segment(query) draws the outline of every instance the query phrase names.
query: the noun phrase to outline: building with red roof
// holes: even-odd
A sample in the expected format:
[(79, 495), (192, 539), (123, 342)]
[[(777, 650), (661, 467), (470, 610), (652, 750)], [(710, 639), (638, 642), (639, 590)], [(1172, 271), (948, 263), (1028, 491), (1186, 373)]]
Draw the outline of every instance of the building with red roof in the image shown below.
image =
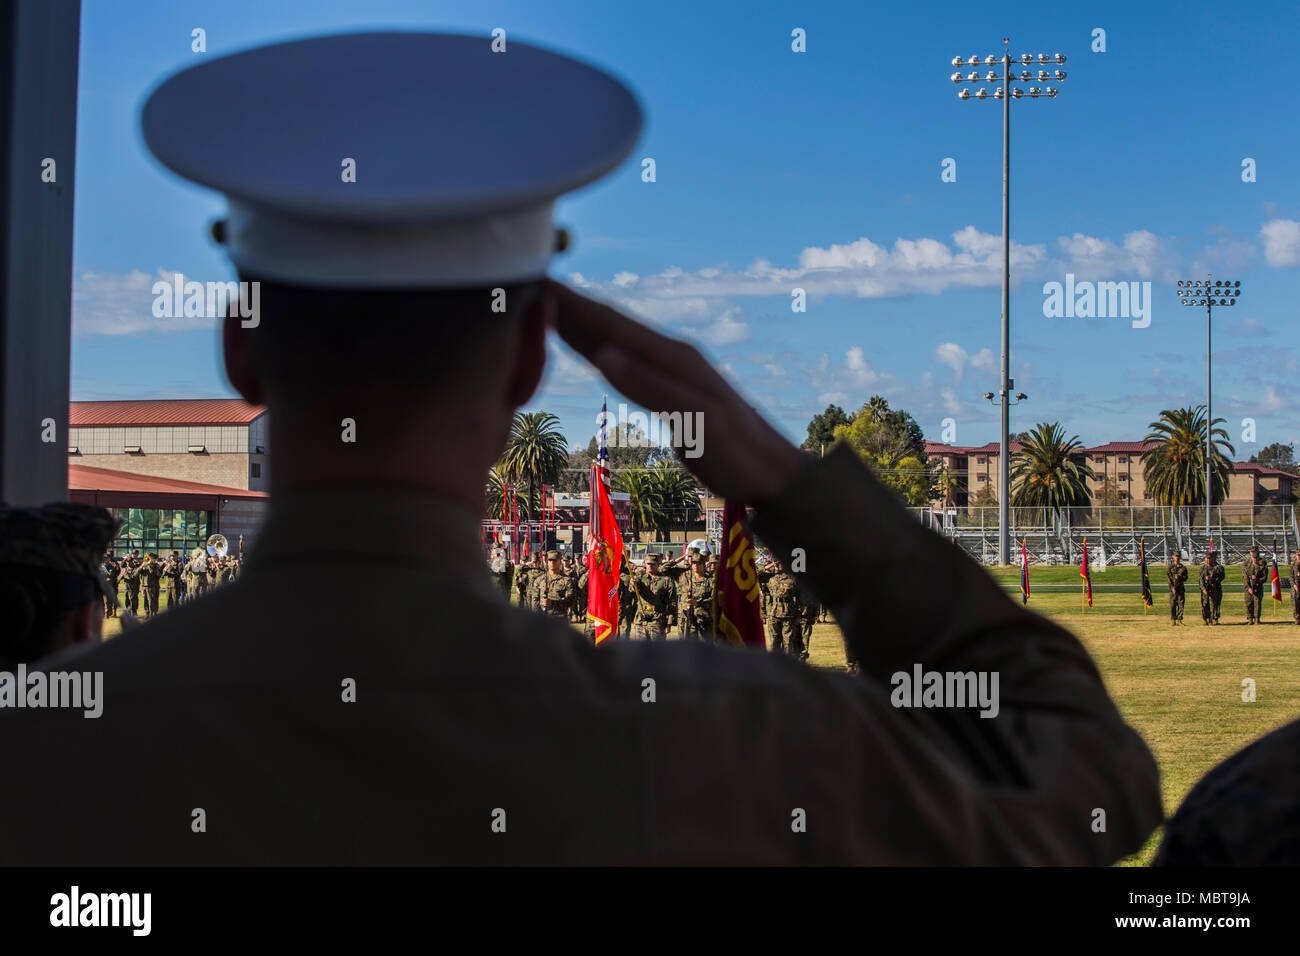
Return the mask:
[(268, 434), (266, 409), (237, 399), (186, 399), (71, 402), (69, 422), (69, 463), (243, 490), (265, 491), (268, 487)]
[[(1154, 499), (1145, 488), (1143, 454), (1157, 443), (1144, 441), (1113, 441), (1082, 449), (1084, 459), (1097, 477), (1087, 482), (1096, 500), (1107, 484), (1115, 491), (1120, 506), (1154, 507)], [(996, 501), (999, 446), (995, 441), (979, 446), (960, 446), (928, 441), (924, 445), (932, 465), (956, 480), (951, 506), (973, 507), (976, 496), (986, 487), (993, 493), (989, 503)], [(1246, 509), (1256, 505), (1291, 502), (1299, 479), (1290, 473), (1250, 463), (1235, 462), (1226, 506)], [(1020, 451), (1021, 443), (1014, 441), (1010, 445), (1012, 454)], [(931, 505), (941, 508), (944, 501), (936, 499)]]
[(116, 550), (121, 553), (132, 548), (154, 553), (185, 552), (204, 544), (211, 533), (224, 533), (235, 552), (241, 535), (247, 547), (260, 526), (267, 499), (269, 438), (266, 409), (237, 399), (186, 399), (71, 402), (69, 421), (69, 499), (111, 508), (123, 522)]

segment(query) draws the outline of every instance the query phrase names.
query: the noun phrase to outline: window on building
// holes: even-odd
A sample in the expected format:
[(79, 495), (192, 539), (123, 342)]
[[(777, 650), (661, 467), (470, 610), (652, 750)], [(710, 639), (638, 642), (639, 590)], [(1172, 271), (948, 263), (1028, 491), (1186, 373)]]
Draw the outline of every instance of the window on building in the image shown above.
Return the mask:
[(250, 464), (250, 477), (253, 479), (259, 479), (261, 476), (261, 464), (255, 462)]
[(1144, 491), (1143, 496), (1143, 500), (1152, 500), (1152, 495), (1150, 491)]
[(1129, 477), (1128, 473), (1124, 472), (1118, 473), (1118, 479), (1122, 481), (1128, 481)]
[(112, 513), (123, 522), (113, 549), (119, 557), (133, 549), (140, 549), (142, 553), (153, 553), (164, 556), (174, 550), (187, 555), (195, 548), (206, 545), (210, 512), (188, 512), (170, 509), (114, 508)]
[(1119, 495), (1120, 500), (1127, 500), (1129, 497), (1128, 491), (1120, 490)]
[(988, 465), (988, 457), (978, 457), (976, 461), (977, 465)]
[(1124, 463), (1128, 463), (1128, 456), (1120, 456), (1117, 461), (1122, 464)]
[(988, 475), (980, 475), (976, 478), (978, 482), (988, 482)]

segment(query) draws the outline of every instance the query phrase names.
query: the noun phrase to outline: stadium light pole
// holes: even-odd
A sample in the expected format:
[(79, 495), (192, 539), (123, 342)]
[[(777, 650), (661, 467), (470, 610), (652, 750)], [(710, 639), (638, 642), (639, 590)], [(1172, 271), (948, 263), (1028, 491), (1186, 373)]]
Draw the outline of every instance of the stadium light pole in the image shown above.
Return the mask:
[(1206, 443), (1206, 520), (1207, 546), (1211, 536), (1212, 470), (1211, 359), (1212, 354), (1211, 341), (1212, 309), (1216, 303), (1222, 307), (1234, 306), (1241, 294), (1240, 281), (1211, 280), (1213, 274), (1207, 274), (1206, 280), (1178, 280), (1178, 292), (1183, 306), (1205, 306), (1207, 310), (1207, 354), (1206, 387), (1207, 430)]
[[(951, 75), (953, 83), (1002, 83), (990, 93), (987, 87), (978, 87), (973, 94), (969, 88), (960, 89), (957, 96), (962, 100), (991, 98), (1003, 101), (1003, 222), (1002, 227), (1003, 267), (1001, 332), (1001, 382), (998, 402), (1001, 406), (1000, 422), (998, 495), (999, 515), (998, 564), (1008, 565), (1010, 551), (1009, 502), (1009, 397), (1014, 384), (1010, 378), (1009, 357), (1009, 294), (1010, 276), (1009, 253), (1009, 108), (1011, 99), (1019, 99), (1026, 95), (1034, 99), (1044, 96), (1052, 100), (1059, 93), (1056, 87), (1012, 87), (1013, 82), (1064, 80), (1066, 75), (1064, 71), (1039, 69), (1036, 75), (1027, 68), (1032, 64), (1064, 64), (1066, 59), (1062, 54), (1022, 54), (1018, 62), (1025, 68), (1018, 75), (1011, 72), (1012, 63), (1017, 62), (1005, 48), (1001, 57), (987, 56), (954, 57), (950, 63), (959, 70)], [(962, 65), (973, 67), (982, 64), (988, 67), (1001, 63), (1002, 75), (991, 69), (984, 74), (974, 71), (964, 76), (960, 71)], [(1009, 46), (1009, 38), (1003, 38), (1004, 47)]]

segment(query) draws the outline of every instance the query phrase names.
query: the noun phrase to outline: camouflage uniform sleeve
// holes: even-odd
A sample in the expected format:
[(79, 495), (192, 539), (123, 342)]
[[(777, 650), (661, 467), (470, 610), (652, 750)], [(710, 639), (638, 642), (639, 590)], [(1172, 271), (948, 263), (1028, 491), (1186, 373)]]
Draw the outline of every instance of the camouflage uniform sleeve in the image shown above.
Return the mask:
[[(824, 795), (833, 818), (863, 822), (847, 840), (858, 845), (857, 858), (890, 859), (889, 838), (866, 824), (871, 804), (890, 806), (892, 832), (926, 835), (931, 862), (1105, 864), (1138, 850), (1162, 818), (1158, 770), (1143, 740), (1125, 723), (1082, 644), (1065, 629), (1008, 599), (989, 574), (949, 541), (923, 527), (847, 448), (841, 446), (814, 462), (779, 496), (756, 506), (754, 532), (779, 551), (802, 547), (808, 556), (806, 584), (836, 617), (860, 664), (864, 680), (827, 676), (813, 706), (791, 689), (789, 720), (774, 713), (773, 718), (795, 726), (782, 773), (808, 780), (836, 765), (836, 787)], [(997, 675), (999, 711), (989, 719), (971, 707), (916, 714), (892, 703), (893, 674), (911, 674), (915, 665), (931, 672)], [(1095, 807), (1106, 810), (1106, 832), (1093, 832)], [(932, 581), (945, 581), (946, 600), (933, 600)], [(835, 738), (834, 756), (815, 741)], [(873, 793), (886, 780), (889, 794)]]

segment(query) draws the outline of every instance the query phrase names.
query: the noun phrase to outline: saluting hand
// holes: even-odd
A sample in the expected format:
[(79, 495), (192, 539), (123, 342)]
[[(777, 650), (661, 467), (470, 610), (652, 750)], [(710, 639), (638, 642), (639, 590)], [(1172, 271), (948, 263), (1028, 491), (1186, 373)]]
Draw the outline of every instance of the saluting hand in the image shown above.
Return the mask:
[(702, 412), (708, 439), (700, 441), (700, 457), (688, 458), (677, 452), (683, 463), (710, 488), (730, 499), (756, 505), (773, 497), (790, 484), (810, 460), (763, 419), (691, 345), (659, 333), (609, 307), (552, 280), (545, 281), (543, 294), (554, 298), (556, 331), (568, 344), (594, 364), (617, 390), (652, 410)]

